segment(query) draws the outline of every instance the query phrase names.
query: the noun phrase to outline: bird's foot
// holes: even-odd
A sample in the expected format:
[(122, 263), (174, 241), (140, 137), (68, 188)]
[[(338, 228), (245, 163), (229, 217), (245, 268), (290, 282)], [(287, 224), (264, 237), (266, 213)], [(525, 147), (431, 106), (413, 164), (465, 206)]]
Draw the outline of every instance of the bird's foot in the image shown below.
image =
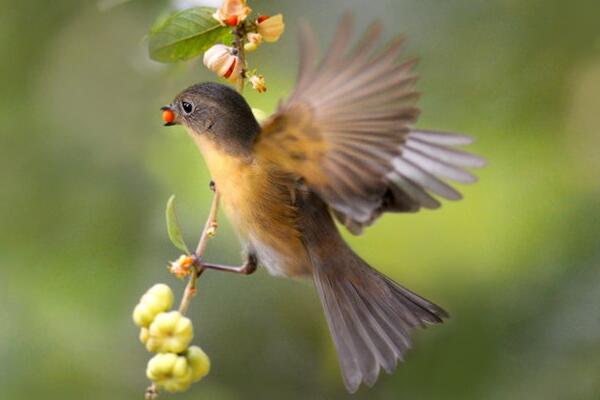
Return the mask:
[(219, 264), (205, 263), (199, 257), (195, 256), (195, 262), (199, 269), (199, 275), (204, 269), (209, 269), (240, 274), (245, 275), (249, 275), (255, 272), (257, 268), (258, 264), (255, 255), (249, 255), (247, 259), (243, 265), (239, 266), (231, 266)]

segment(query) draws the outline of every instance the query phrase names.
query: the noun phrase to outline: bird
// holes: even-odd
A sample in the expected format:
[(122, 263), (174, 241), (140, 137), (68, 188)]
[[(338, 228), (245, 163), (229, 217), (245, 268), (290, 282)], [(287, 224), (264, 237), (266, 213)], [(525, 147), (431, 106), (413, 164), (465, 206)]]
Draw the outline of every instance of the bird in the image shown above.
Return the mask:
[(243, 96), (227, 85), (205, 81), (188, 87), (161, 109), (171, 115), (164, 125), (183, 125), (203, 156), (225, 213), (237, 232), (243, 248), (244, 262), (238, 267), (202, 262), (202, 268), (250, 274), (260, 265), (274, 276), (312, 279), (321, 302), (327, 324), (337, 352), (344, 386), (352, 394), (363, 384), (373, 386), (382, 369), (391, 374), (411, 346), (411, 336), (416, 329), (443, 322), (449, 315), (443, 308), (399, 284), (372, 267), (351, 249), (341, 236), (340, 228), (359, 235), (386, 213), (409, 213), (441, 207), (440, 199), (459, 200), (462, 196), (448, 181), (468, 184), (478, 180), (469, 169), (485, 166), (486, 160), (456, 147), (473, 143), (472, 137), (462, 134), (414, 128), (418, 117), (415, 60), (402, 60), (404, 36), (393, 37), (385, 46), (380, 44), (383, 27), (381, 22), (373, 22), (353, 45), (354, 22), (347, 14), (339, 24), (327, 52), (320, 58), (314, 31), (304, 22), (299, 29), (300, 54), (297, 81), (291, 94), (270, 117), (259, 124)]

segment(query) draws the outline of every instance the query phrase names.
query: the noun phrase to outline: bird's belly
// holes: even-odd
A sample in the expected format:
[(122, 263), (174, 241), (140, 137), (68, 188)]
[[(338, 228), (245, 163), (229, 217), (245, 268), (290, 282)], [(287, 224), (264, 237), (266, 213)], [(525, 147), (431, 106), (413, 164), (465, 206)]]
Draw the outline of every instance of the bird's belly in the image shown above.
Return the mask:
[(255, 254), (260, 264), (264, 266), (271, 275), (278, 276), (289, 276), (298, 275), (298, 273), (294, 273), (293, 260), (287, 255), (282, 253), (267, 243), (263, 242), (258, 238), (251, 236), (247, 239), (247, 251), (251, 252)]
[(256, 255), (260, 264), (266, 267), (272, 275), (295, 276), (304, 275), (311, 272), (310, 263), (302, 242), (290, 216), (291, 207), (288, 199), (282, 199), (278, 193), (274, 193), (274, 187), (266, 169), (255, 163), (246, 162), (240, 158), (221, 153), (209, 143), (199, 143), (221, 199), (222, 208), (236, 231), (240, 239), (246, 245), (246, 251)]
[(234, 226), (241, 241), (246, 246), (246, 252), (255, 254), (260, 264), (264, 266), (270, 274), (280, 276), (292, 276), (305, 275), (311, 271), (310, 264), (303, 245), (296, 231), (289, 226), (278, 221), (274, 216), (279, 211), (277, 205), (268, 204), (266, 199), (258, 197), (244, 200), (234, 195), (228, 197), (228, 191), (223, 191), (222, 195), (224, 211)]

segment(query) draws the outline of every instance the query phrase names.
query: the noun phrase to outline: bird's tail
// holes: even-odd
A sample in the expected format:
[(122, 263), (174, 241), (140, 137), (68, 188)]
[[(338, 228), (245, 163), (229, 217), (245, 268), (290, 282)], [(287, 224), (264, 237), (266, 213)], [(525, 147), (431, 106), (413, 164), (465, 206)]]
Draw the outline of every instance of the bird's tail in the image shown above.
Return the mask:
[(403, 287), (372, 268), (357, 255), (339, 238), (335, 246), (336, 252), (312, 252), (313, 278), (324, 309), (330, 332), (336, 347), (345, 385), (351, 393), (356, 391), (362, 382), (370, 386), (374, 384), (382, 367), (388, 374), (394, 370), (399, 360), (403, 361), (403, 355), (411, 346), (410, 333), (415, 328), (439, 323), (449, 315), (438, 306)]

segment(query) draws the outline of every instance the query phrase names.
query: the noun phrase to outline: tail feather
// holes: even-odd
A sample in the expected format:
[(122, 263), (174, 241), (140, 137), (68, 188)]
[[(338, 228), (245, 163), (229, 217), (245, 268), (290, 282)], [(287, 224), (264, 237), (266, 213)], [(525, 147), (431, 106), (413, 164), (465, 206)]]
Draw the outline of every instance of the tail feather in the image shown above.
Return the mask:
[(346, 247), (344, 254), (337, 254), (335, 259), (322, 260), (318, 257), (313, 257), (313, 278), (324, 309), (329, 328), (338, 354), (345, 386), (351, 393), (355, 392), (362, 382), (371, 387), (377, 379), (381, 367), (388, 373), (393, 371), (411, 345), (410, 334), (417, 327), (425, 327), (429, 324), (441, 323), (448, 315), (443, 309), (403, 287), (373, 269)]

